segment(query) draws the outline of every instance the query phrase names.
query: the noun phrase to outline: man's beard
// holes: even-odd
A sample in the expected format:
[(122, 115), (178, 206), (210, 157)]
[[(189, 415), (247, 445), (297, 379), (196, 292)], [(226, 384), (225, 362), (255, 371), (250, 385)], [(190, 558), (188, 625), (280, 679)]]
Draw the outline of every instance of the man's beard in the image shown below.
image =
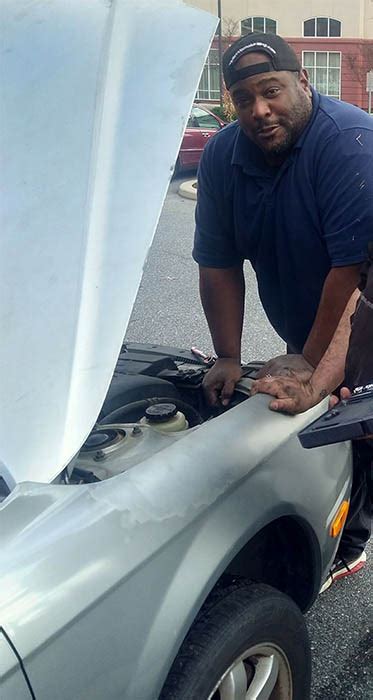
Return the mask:
[(294, 145), (304, 130), (309, 121), (312, 110), (312, 104), (305, 93), (301, 93), (299, 101), (293, 106), (291, 117), (285, 121), (278, 120), (278, 124), (281, 126), (285, 133), (284, 137), (280, 142), (268, 143), (268, 146), (261, 149), (267, 154), (275, 156), (282, 156), (288, 153)]

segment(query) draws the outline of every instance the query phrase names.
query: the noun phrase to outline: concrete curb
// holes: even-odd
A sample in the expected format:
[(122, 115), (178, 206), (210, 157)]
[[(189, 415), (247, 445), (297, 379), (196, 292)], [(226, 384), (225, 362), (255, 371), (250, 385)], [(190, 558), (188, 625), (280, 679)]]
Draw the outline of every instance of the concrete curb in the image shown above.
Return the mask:
[(189, 180), (184, 182), (180, 184), (178, 192), (179, 195), (184, 198), (196, 200), (197, 198), (197, 179), (192, 179), (194, 180)]

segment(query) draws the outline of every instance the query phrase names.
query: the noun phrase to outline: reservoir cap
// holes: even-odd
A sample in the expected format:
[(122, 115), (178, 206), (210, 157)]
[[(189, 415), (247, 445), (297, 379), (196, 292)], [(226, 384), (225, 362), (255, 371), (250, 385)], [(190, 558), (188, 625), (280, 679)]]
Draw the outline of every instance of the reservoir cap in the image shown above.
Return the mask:
[(161, 403), (150, 406), (146, 409), (145, 414), (149, 422), (165, 422), (169, 420), (175, 416), (177, 412), (177, 408), (175, 404), (169, 403)]

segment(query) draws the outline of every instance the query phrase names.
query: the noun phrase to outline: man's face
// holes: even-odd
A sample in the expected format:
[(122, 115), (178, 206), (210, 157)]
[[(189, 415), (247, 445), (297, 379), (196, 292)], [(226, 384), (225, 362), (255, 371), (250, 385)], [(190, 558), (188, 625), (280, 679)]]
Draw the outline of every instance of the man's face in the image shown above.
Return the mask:
[[(237, 82), (231, 87), (230, 92), (241, 127), (246, 135), (263, 151), (269, 160), (285, 156), (294, 144), (305, 127), (310, 117), (312, 109), (312, 96), (309, 86), (307, 74), (304, 70), (299, 74), (286, 71), (275, 71), (267, 73), (261, 73)], [(238, 69), (251, 65), (270, 61), (265, 54), (252, 52), (242, 57), (237, 64)]]

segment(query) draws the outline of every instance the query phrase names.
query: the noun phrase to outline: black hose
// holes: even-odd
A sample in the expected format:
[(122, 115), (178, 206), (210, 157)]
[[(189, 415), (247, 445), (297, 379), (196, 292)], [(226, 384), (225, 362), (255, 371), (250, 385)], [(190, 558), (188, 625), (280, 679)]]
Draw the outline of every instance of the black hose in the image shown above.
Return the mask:
[(146, 408), (152, 405), (164, 403), (171, 403), (175, 405), (177, 409), (184, 413), (188, 421), (190, 427), (203, 423), (201, 415), (193, 407), (179, 399), (172, 397), (154, 397), (130, 403), (118, 408), (102, 418), (99, 422), (99, 425), (104, 425), (129, 422), (135, 422), (141, 418), (145, 413)]

